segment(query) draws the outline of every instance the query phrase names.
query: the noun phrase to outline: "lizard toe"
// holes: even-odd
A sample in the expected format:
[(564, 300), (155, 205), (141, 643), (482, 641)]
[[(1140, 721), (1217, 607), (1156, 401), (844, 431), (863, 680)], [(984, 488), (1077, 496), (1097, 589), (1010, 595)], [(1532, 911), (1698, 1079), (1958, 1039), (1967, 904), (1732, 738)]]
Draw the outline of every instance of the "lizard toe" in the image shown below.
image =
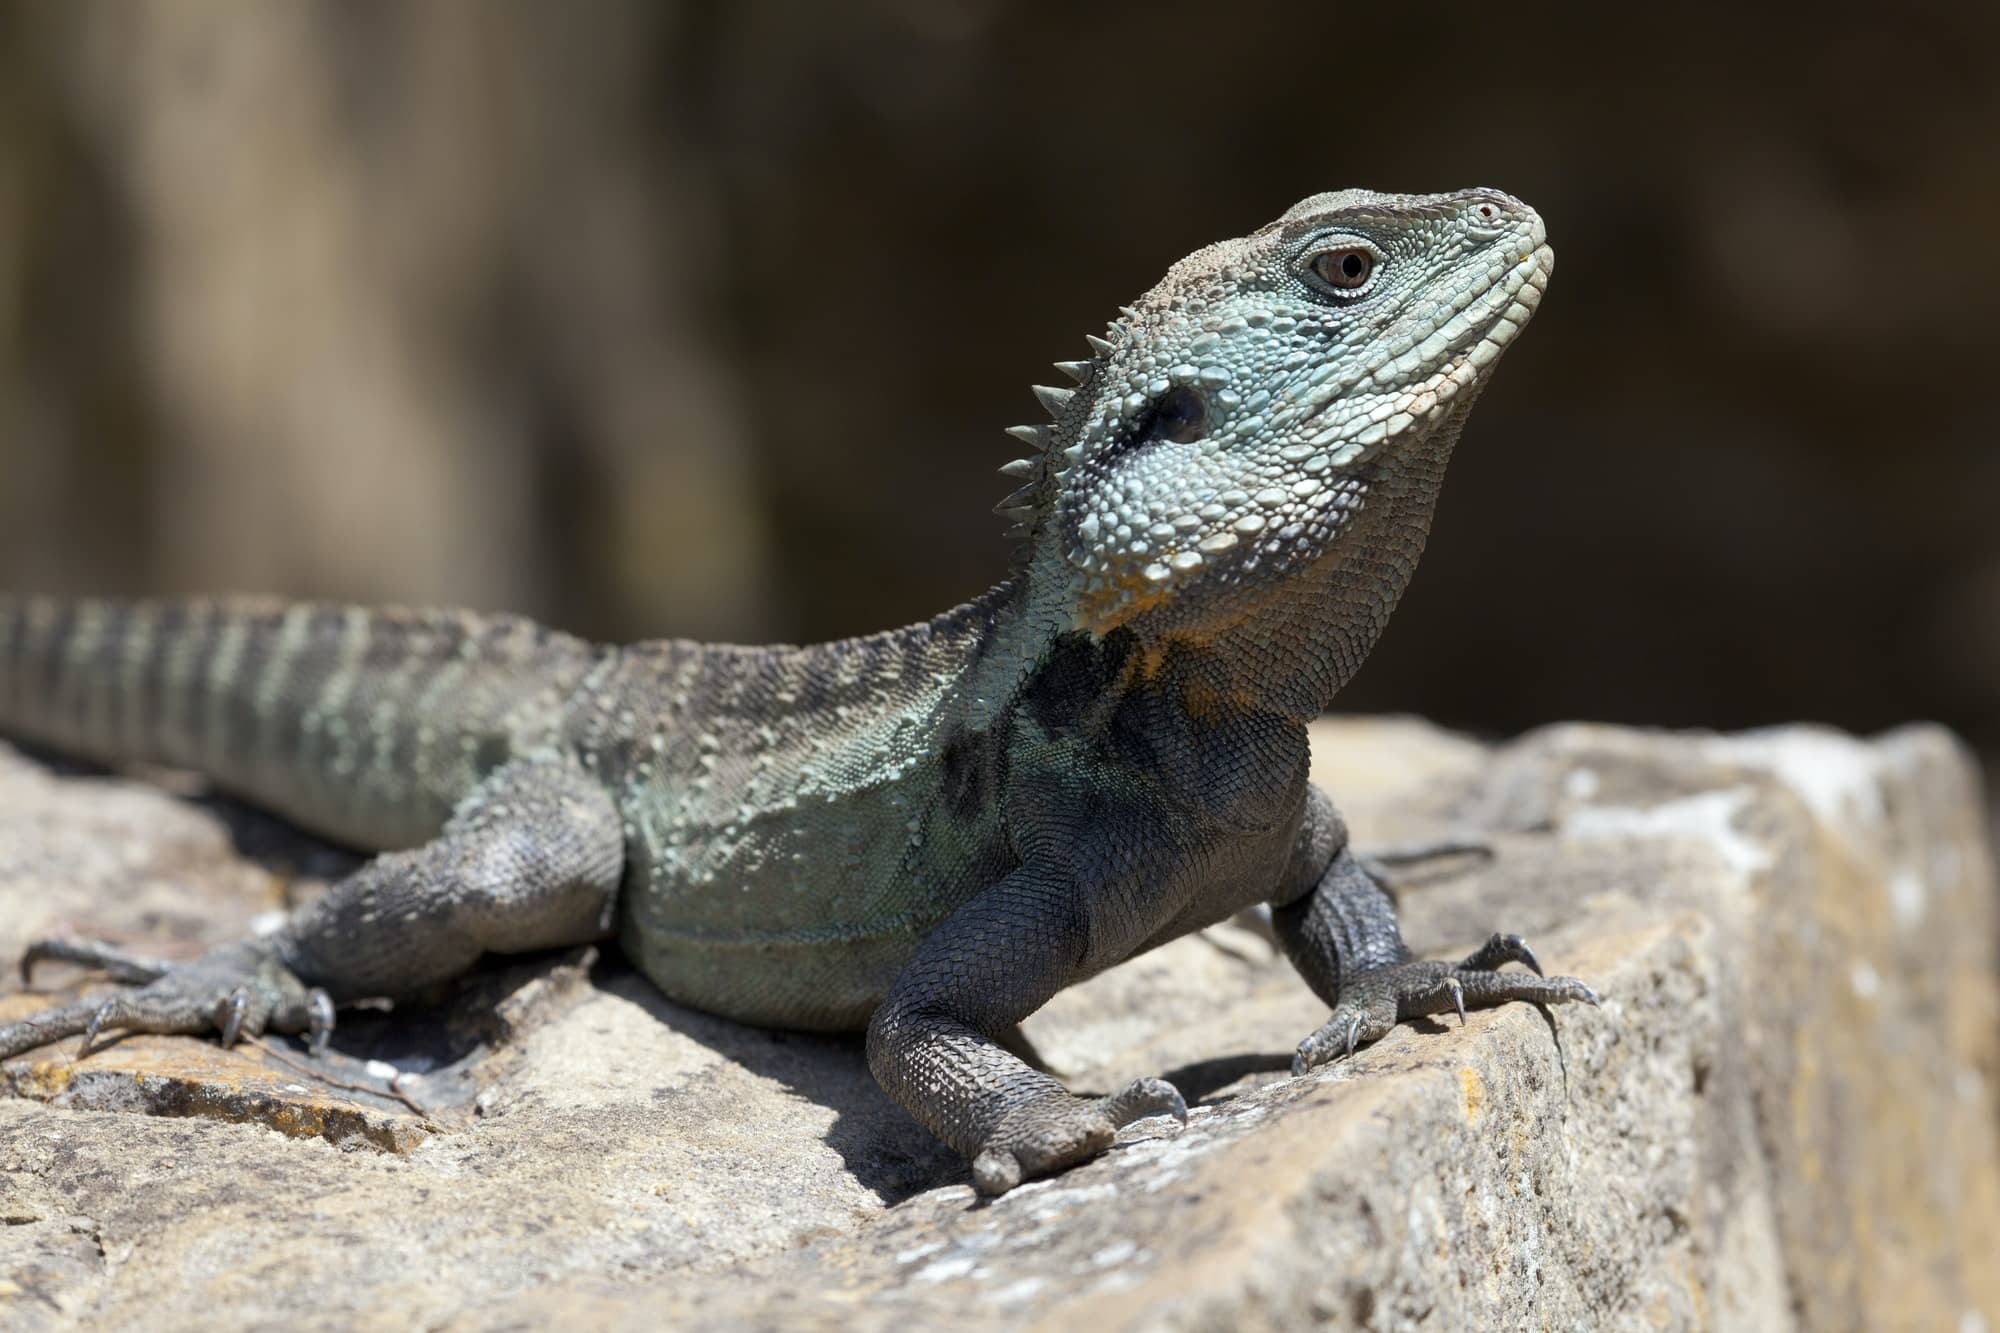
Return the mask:
[(40, 963), (48, 961), (64, 962), (102, 971), (118, 982), (142, 985), (157, 979), (167, 971), (169, 965), (161, 961), (132, 955), (103, 942), (55, 936), (35, 940), (24, 950), (19, 963), (20, 980), (24, 986), (32, 985), (34, 969)]
[[(1353, 1052), (1360, 1045), (1381, 1039), (1399, 1020), (1456, 1012), (1462, 1025), (1468, 1009), (1490, 1007), (1516, 1000), (1542, 1004), (1572, 1002), (1599, 1005), (1597, 993), (1579, 978), (1544, 975), (1535, 953), (1519, 935), (1497, 934), (1458, 964), (1418, 959), (1361, 971), (1343, 979), (1338, 1005), (1327, 1023), (1300, 1044), (1292, 1066), (1295, 1076)], [(1521, 973), (1498, 970), (1507, 962), (1518, 962), (1529, 970)]]
[(1086, 1099), (1063, 1093), (1025, 1103), (1008, 1113), (974, 1157), (974, 1184), (982, 1194), (997, 1195), (1011, 1189), (1025, 1179), (1047, 1175), (1096, 1156), (1112, 1143), (1118, 1126), (1106, 1112), (1104, 1103), (1115, 1099)]
[[(133, 991), (56, 1008), (0, 1029), (0, 1058), (79, 1033), (84, 1037), (78, 1055), (88, 1055), (109, 1032), (190, 1034), (216, 1030), (225, 1046), (270, 1029), (311, 1032), (321, 1044), (332, 1025), (332, 1005), (323, 992), (311, 992), (281, 963), (269, 942), (252, 940), (223, 945), (186, 964), (157, 966), (158, 971)], [(90, 945), (58, 950), (42, 949), (36, 957), (102, 963), (107, 952)], [(117, 967), (106, 967), (116, 978), (126, 979)]]
[[(1451, 973), (1462, 984), (1464, 1002), (1475, 1007), (1486, 1007), (1514, 1000), (1545, 1004), (1574, 1002), (1597, 1006), (1600, 999), (1592, 988), (1576, 977), (1547, 976), (1534, 950), (1521, 935), (1494, 933), (1488, 941), (1453, 967)], [(1500, 971), (1507, 962), (1516, 962), (1526, 969), (1526, 973)]]
[(1141, 1078), (1134, 1081), (1118, 1093), (1098, 1100), (1094, 1105), (1118, 1129), (1137, 1120), (1157, 1115), (1169, 1115), (1183, 1126), (1187, 1123), (1188, 1115), (1185, 1099), (1173, 1084), (1158, 1078)]
[(1299, 1044), (1292, 1065), (1292, 1073), (1296, 1076), (1351, 1054), (1361, 1045), (1377, 1040), (1393, 1028), (1396, 1020), (1393, 997), (1372, 991), (1368, 993), (1343, 993), (1340, 1005), (1326, 1023)]
[(975, 1188), (979, 1194), (990, 1197), (1007, 1193), (1024, 1180), (1023, 1169), (1018, 1159), (1012, 1152), (989, 1146), (979, 1153), (972, 1165)]

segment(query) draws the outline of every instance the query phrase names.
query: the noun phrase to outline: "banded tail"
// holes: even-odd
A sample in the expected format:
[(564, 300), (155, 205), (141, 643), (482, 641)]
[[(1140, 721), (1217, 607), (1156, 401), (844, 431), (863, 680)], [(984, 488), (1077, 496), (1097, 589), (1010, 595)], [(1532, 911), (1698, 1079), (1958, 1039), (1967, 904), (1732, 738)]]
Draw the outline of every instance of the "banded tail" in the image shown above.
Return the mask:
[(200, 770), (221, 785), (322, 834), (371, 850), (410, 846), (432, 837), (467, 791), (509, 755), (556, 740), (567, 701), (600, 657), (590, 645), (522, 618), (442, 611), (381, 610), (257, 599), (130, 603), (0, 596), (0, 731), (105, 763), (141, 760)]

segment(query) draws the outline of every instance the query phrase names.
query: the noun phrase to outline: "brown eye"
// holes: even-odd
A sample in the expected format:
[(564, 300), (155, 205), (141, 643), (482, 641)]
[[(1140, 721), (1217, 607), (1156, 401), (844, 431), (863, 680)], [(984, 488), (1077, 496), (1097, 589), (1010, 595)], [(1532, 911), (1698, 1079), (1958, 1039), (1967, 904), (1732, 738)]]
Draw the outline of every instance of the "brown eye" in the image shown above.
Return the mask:
[(1365, 285), (1374, 271), (1376, 259), (1370, 251), (1358, 247), (1324, 252), (1312, 258), (1311, 266), (1316, 276), (1330, 287), (1342, 290), (1355, 290)]

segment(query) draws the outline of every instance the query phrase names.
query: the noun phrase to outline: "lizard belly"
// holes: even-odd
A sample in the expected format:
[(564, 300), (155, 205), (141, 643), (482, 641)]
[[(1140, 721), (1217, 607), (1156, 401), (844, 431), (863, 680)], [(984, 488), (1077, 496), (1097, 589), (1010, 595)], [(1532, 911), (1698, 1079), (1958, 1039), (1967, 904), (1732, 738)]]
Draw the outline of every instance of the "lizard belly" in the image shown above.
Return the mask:
[(861, 1029), (925, 934), (993, 875), (1000, 842), (992, 829), (966, 825), (945, 811), (934, 776), (921, 764), (914, 773), (831, 794), (806, 793), (760, 809), (739, 805), (725, 814), (707, 802), (645, 801), (630, 843), (633, 851), (623, 892), (621, 945), (664, 994), (693, 1007), (748, 1023), (813, 1030)]

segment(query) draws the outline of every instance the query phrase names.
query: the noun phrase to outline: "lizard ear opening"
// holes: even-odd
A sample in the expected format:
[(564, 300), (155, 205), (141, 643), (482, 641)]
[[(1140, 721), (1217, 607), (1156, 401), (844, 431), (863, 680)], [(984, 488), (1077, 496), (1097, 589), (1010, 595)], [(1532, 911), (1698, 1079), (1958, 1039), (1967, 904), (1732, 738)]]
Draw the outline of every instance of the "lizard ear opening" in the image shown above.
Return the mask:
[(1206, 429), (1208, 412), (1206, 401), (1198, 391), (1190, 387), (1181, 386), (1170, 390), (1155, 405), (1146, 435), (1151, 438), (1168, 440), (1178, 443), (1188, 443), (1200, 438)]
[(1103, 467), (1158, 441), (1189, 443), (1199, 439), (1206, 433), (1209, 421), (1209, 405), (1204, 395), (1192, 387), (1179, 386), (1169, 390), (1131, 421), (1123, 433), (1097, 456), (1097, 465)]

